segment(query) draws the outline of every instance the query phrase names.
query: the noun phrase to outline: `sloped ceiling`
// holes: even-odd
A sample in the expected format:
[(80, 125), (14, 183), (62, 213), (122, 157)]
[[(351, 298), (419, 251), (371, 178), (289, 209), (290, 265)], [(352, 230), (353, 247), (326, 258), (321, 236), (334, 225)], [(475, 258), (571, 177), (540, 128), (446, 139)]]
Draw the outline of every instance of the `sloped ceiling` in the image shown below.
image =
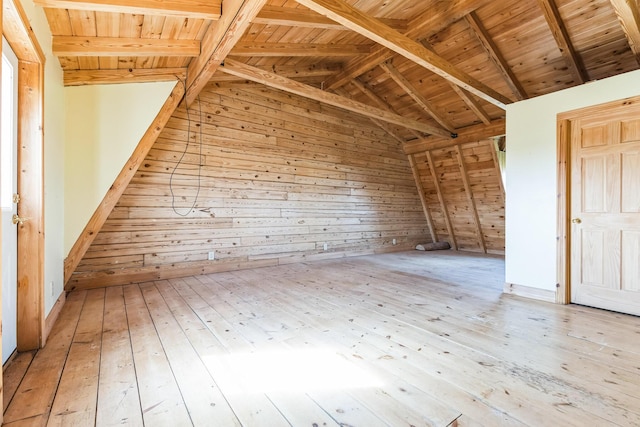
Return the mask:
[[(386, 111), (406, 119), (387, 122), (387, 130), (402, 140), (412, 140), (430, 134), (446, 135), (476, 124), (488, 124), (503, 117), (505, 104), (637, 69), (640, 61), (640, 13), (637, 0), (432, 0), (410, 1), (369, 0), (225, 0), (224, 4), (194, 0), (171, 3), (149, 0), (115, 1), (35, 0), (44, 7), (54, 36), (53, 47), (65, 72), (65, 82), (69, 85), (176, 79), (185, 80), (188, 87), (187, 99), (190, 103), (209, 80), (256, 79), (237, 70), (247, 65), (268, 85), (275, 75), (302, 82), (315, 88)], [(313, 91), (305, 96), (320, 99), (321, 95)]]

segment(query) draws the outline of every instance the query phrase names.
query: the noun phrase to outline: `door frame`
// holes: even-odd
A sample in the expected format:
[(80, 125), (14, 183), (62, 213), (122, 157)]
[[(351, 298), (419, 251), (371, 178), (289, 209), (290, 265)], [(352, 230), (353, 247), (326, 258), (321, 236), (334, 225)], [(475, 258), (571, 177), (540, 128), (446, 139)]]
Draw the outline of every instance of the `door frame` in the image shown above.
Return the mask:
[(44, 334), (44, 201), (44, 72), (45, 56), (32, 30), (25, 12), (20, 3), (14, 0), (5, 0), (3, 4), (2, 19), (2, 32), (18, 59), (18, 190), (21, 199), (18, 205), (18, 215), (30, 219), (18, 228), (18, 260), (17, 264), (18, 286), (17, 329), (18, 351), (25, 351), (39, 348), (44, 345), (46, 338)]
[(557, 221), (557, 281), (556, 304), (571, 304), (571, 236), (570, 232), (571, 180), (571, 137), (572, 121), (584, 116), (610, 109), (624, 107), (633, 104), (640, 104), (640, 96), (636, 96), (619, 100), (582, 108), (558, 114), (557, 119), (557, 187), (558, 192)]

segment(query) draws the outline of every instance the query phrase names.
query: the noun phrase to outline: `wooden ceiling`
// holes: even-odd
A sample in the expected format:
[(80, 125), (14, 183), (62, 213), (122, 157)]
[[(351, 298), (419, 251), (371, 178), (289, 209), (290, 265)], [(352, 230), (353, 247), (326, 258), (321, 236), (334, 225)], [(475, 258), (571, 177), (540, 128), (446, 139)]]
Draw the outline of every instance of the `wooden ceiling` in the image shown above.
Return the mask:
[(139, 81), (184, 80), (189, 104), (209, 81), (252, 80), (326, 102), (368, 116), (397, 139), (405, 141), (432, 135), (448, 137), (472, 126), (489, 126), (503, 119), (506, 104), (640, 68), (640, 7), (637, 0), (193, 0), (34, 0), (44, 7), (53, 36), (53, 50), (63, 67), (66, 85), (79, 85)]

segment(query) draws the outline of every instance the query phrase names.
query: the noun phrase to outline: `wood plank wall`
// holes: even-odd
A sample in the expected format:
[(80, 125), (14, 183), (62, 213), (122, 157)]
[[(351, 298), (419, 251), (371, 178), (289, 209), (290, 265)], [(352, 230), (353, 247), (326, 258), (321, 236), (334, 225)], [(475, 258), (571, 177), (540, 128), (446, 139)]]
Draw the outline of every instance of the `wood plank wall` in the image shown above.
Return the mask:
[(418, 150), (409, 155), (424, 194), (425, 211), (431, 219), (436, 241), (446, 241), (459, 250), (499, 254), (505, 254), (505, 224), (504, 191), (493, 139), (479, 141), (454, 145), (446, 148)]
[[(432, 241), (407, 157), (399, 143), (365, 118), (309, 100), (258, 85), (243, 83), (212, 83), (202, 92), (200, 106), (196, 101), (188, 114), (183, 107), (176, 111), (71, 278), (71, 288), (86, 288), (293, 262), (410, 249), (418, 243)], [(183, 217), (173, 211), (170, 184), (171, 175), (185, 148), (190, 120), (189, 147), (180, 166), (172, 176), (177, 212), (190, 214)], [(200, 134), (202, 141), (200, 189), (195, 209), (188, 211), (198, 190)], [(215, 251), (215, 260), (207, 260), (209, 251)]]

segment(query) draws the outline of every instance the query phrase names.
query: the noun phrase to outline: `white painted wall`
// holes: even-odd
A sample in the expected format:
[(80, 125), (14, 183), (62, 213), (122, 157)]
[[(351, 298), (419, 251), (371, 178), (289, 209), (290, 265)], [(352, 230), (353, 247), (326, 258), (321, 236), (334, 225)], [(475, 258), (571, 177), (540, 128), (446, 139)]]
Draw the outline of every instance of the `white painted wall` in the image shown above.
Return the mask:
[(46, 57), (44, 77), (45, 81), (44, 88), (44, 215), (45, 238), (44, 259), (44, 294), (45, 316), (49, 313), (55, 302), (63, 291), (63, 265), (65, 254), (63, 245), (64, 201), (64, 152), (65, 134), (64, 91), (62, 70), (56, 57), (52, 54), (51, 43), (51, 33), (43, 9), (35, 6), (31, 0), (21, 0), (22, 5), (40, 45)]
[(556, 258), (557, 174), (557, 114), (585, 107), (640, 95), (640, 70), (512, 104), (507, 107), (507, 130), (506, 230), (506, 282), (540, 289), (555, 291), (557, 278)]
[(65, 156), (65, 199), (64, 250), (67, 255), (71, 248), (142, 137), (166, 100), (176, 82), (162, 82), (160, 83), (145, 83), (70, 87), (66, 88), (66, 133)]

